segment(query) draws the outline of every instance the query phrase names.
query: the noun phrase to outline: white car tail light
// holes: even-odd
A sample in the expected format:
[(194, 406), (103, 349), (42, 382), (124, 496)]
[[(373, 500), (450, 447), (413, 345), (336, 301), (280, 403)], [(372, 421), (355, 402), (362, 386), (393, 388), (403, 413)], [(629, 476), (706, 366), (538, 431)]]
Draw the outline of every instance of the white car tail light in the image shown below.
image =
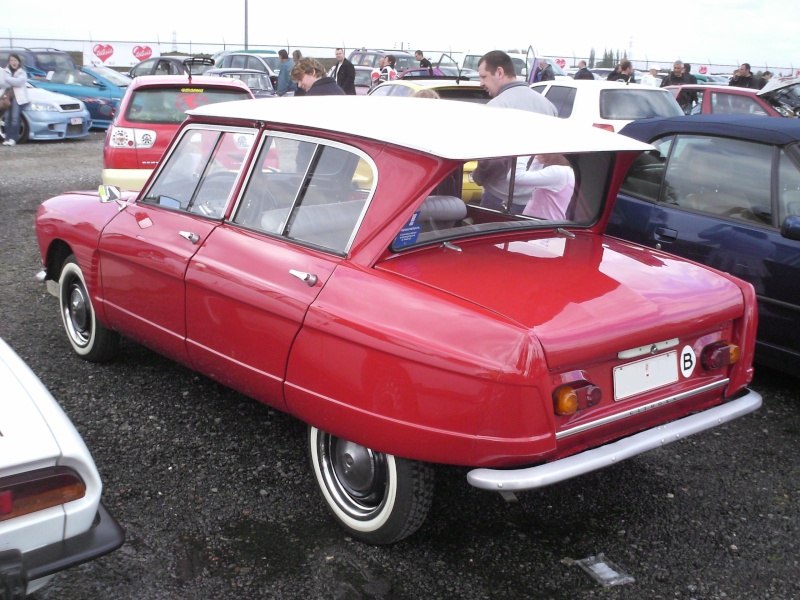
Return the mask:
[(128, 148), (133, 149), (150, 148), (154, 146), (158, 134), (153, 130), (119, 127), (113, 127), (108, 137), (110, 148)]

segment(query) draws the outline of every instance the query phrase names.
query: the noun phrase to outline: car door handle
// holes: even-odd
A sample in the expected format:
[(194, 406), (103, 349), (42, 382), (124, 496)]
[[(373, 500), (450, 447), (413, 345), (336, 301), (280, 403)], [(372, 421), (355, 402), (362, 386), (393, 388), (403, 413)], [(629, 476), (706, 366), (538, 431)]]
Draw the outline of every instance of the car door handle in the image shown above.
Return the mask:
[(654, 238), (658, 241), (673, 241), (677, 239), (678, 234), (677, 230), (660, 227), (656, 227), (654, 234)]
[(179, 231), (179, 235), (190, 241), (192, 244), (196, 244), (200, 241), (200, 236), (195, 233), (187, 231)]
[(289, 273), (294, 276), (305, 282), (309, 287), (314, 287), (318, 280), (317, 276), (312, 274), (292, 269), (290, 269)]

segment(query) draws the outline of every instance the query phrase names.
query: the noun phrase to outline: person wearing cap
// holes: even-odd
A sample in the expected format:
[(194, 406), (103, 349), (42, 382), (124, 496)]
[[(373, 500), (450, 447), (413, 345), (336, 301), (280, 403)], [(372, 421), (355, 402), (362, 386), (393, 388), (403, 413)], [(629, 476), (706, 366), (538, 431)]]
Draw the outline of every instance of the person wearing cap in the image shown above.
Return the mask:
[(649, 70), (650, 71), (642, 76), (641, 84), (646, 85), (653, 87), (659, 87), (660, 83), (660, 80), (657, 76), (659, 69), (660, 69), (658, 65), (652, 65)]

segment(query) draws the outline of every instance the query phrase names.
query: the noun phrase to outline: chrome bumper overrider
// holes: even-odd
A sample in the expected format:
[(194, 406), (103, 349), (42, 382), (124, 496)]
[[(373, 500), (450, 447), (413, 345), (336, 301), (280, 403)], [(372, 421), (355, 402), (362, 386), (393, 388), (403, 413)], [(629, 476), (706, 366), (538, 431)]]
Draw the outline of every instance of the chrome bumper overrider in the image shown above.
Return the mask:
[(721, 405), (639, 433), (623, 439), (558, 460), (533, 467), (507, 470), (480, 468), (470, 471), (467, 476), (468, 482), (478, 488), (501, 492), (510, 492), (537, 489), (603, 468), (659, 447), (736, 419), (758, 409), (763, 404), (760, 394), (748, 389), (743, 396)]

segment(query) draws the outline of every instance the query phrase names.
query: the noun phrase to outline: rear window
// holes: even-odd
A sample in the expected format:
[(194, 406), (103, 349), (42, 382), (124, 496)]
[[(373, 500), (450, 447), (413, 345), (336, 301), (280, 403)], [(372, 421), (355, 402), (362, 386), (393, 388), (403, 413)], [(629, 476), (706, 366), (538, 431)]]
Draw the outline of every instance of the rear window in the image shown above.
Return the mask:
[(188, 85), (180, 88), (173, 87), (165, 88), (145, 88), (136, 91), (127, 108), (126, 119), (132, 123), (147, 123), (180, 124), (186, 117), (185, 111), (209, 104), (236, 100), (251, 99), (250, 94), (241, 90), (210, 88), (201, 86), (197, 87)]
[(684, 114), (680, 107), (669, 92), (655, 90), (651, 91), (626, 88), (621, 86), (621, 89), (609, 89), (601, 91), (600, 100), (600, 114), (601, 118), (612, 120), (616, 119), (625, 120), (630, 120), (657, 117), (680, 116)]
[(40, 69), (46, 72), (50, 71), (75, 70), (76, 66), (70, 56), (64, 53), (38, 52), (34, 52)]
[(476, 88), (460, 88), (458, 89), (440, 89), (436, 90), (441, 99), (447, 99), (472, 102), (481, 103), (486, 103), (491, 99), (485, 90)]

